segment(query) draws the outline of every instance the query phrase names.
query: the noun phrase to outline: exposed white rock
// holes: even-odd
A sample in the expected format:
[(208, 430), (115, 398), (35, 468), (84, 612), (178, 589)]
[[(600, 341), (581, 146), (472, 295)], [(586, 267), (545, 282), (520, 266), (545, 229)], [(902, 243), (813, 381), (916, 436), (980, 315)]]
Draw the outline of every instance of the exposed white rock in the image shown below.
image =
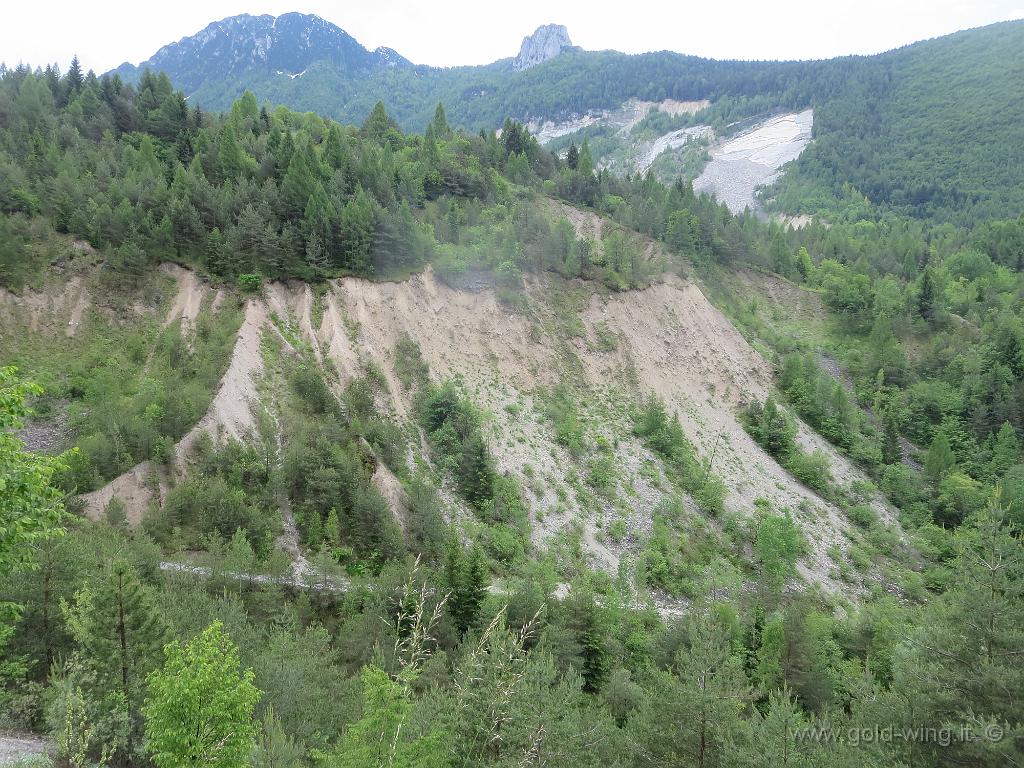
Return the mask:
[(759, 187), (774, 182), (782, 166), (798, 157), (811, 139), (814, 112), (809, 109), (799, 113), (777, 116), (711, 148), (711, 159), (700, 176), (694, 182), (694, 190), (698, 192), (711, 192), (736, 214), (748, 207), (753, 211), (760, 212), (761, 208), (755, 194)]
[(644, 118), (654, 109), (675, 116), (683, 114), (693, 114), (710, 105), (709, 100), (683, 101), (671, 99), (655, 102), (631, 98), (625, 102), (617, 109), (595, 109), (582, 114), (572, 115), (561, 121), (547, 120), (531, 120), (526, 123), (527, 129), (543, 144), (556, 138), (596, 124), (605, 124), (614, 126), (622, 136), (628, 134), (638, 122)]
[(562, 25), (549, 24), (540, 26), (533, 34), (524, 38), (518, 55), (513, 62), (513, 69), (518, 71), (526, 69), (558, 56), (564, 49), (572, 46), (566, 27)]

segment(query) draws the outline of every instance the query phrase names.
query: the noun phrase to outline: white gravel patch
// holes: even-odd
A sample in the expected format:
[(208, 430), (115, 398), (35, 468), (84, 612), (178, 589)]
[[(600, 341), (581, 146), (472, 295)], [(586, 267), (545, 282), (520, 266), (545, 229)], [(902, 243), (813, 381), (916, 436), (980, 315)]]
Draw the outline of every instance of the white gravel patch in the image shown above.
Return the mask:
[(746, 208), (759, 212), (763, 209), (754, 195), (758, 187), (770, 183), (776, 178), (781, 167), (799, 156), (810, 140), (813, 123), (813, 111), (809, 109), (802, 112), (778, 116), (764, 122), (750, 130), (712, 147), (710, 160), (702, 173), (694, 182), (694, 191), (712, 193), (735, 213), (740, 213)]

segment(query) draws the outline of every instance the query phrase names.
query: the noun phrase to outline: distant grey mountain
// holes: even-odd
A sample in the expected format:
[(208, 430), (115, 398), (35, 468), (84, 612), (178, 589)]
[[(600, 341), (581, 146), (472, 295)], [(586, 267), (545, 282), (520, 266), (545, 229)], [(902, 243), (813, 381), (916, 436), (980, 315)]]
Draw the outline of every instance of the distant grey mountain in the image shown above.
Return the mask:
[[(313, 111), (348, 122), (361, 122), (380, 99), (402, 127), (421, 130), (432, 117), (438, 101), (447, 105), (455, 125), (471, 128), (496, 127), (509, 115), (525, 118), (537, 114), (547, 117), (551, 112), (550, 102), (558, 113), (567, 109), (564, 97), (541, 72), (547, 67), (582, 51), (572, 45), (564, 25), (545, 24), (525, 38), (518, 56), (502, 58), (488, 65), (445, 68), (414, 64), (392, 48), (380, 47), (370, 51), (338, 26), (314, 14), (288, 13), (279, 16), (242, 14), (213, 22), (201, 31), (160, 48), (152, 57), (138, 64), (126, 62), (112, 72), (128, 83), (137, 83), (146, 70), (165, 73), (193, 104), (211, 110), (225, 110), (247, 89), (262, 103), (280, 104), (299, 111)], [(509, 88), (518, 88), (524, 82), (528, 94), (543, 92), (548, 94), (543, 104), (529, 95), (512, 110), (506, 100)], [(581, 94), (577, 87), (566, 90), (576, 98)], [(578, 106), (592, 106), (582, 100)]]
[(527, 69), (556, 57), (564, 50), (573, 47), (565, 25), (548, 24), (541, 26), (531, 35), (524, 38), (519, 54), (513, 61), (513, 69), (517, 71)]
[(341, 28), (315, 15), (296, 13), (287, 13), (280, 16), (242, 14), (214, 22), (198, 33), (163, 47), (149, 59), (136, 66), (126, 62), (114, 71), (124, 79), (134, 82), (144, 69), (164, 72), (188, 95), (207, 90), (210, 85), (258, 80), (266, 78), (300, 78), (313, 66), (327, 67), (349, 78), (363, 78), (381, 69), (411, 67), (412, 63), (390, 48), (367, 49)]

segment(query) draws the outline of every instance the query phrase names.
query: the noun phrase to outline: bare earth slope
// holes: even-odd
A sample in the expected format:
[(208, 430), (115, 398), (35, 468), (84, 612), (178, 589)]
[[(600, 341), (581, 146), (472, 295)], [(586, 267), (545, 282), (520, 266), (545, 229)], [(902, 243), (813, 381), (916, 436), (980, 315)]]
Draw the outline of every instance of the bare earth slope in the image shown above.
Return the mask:
[[(771, 385), (771, 367), (707, 299), (696, 285), (674, 277), (644, 290), (603, 297), (594, 292), (582, 316), (589, 337), (574, 340), (573, 346), (590, 387), (597, 390), (616, 384), (632, 370), (642, 391), (655, 391), (680, 415), (684, 428), (703, 457), (715, 450), (714, 470), (729, 484), (729, 506), (747, 512), (760, 496), (795, 511), (805, 529), (812, 549), (806, 573), (826, 582), (829, 568), (825, 554), (830, 545), (845, 547), (841, 531), (847, 525), (837, 509), (797, 482), (749, 438), (737, 419), (736, 408), (743, 399), (766, 397)], [(556, 384), (565, 367), (552, 340), (536, 337), (530, 321), (501, 307), (492, 292), (468, 293), (447, 288), (430, 270), (398, 284), (349, 279), (334, 282), (318, 339), (341, 373), (355, 370), (359, 361), (374, 361), (386, 372), (392, 371), (392, 351), (402, 333), (417, 341), (435, 378), (461, 377), (472, 398), (492, 412), (492, 444), (502, 469), (515, 472), (528, 484), (523, 467), (527, 462), (558, 480), (561, 453), (547, 427), (527, 406), (510, 419), (507, 406), (529, 404), (536, 387)], [(809, 448), (823, 448), (830, 456), (836, 476), (847, 481), (862, 475), (809, 429), (801, 429), (801, 439)], [(615, 352), (596, 351), (592, 342), (598, 323), (622, 340)], [(396, 413), (408, 412), (397, 381), (390, 380)], [(533, 282), (527, 290), (542, 304), (546, 280)], [(617, 560), (600, 546), (595, 546), (595, 559), (611, 566)]]
[[(677, 414), (701, 458), (714, 456), (713, 469), (728, 485), (727, 507), (742, 514), (750, 513), (759, 497), (791, 510), (805, 532), (811, 550), (802, 565), (804, 576), (831, 591), (840, 589), (830, 578), (829, 548), (846, 549), (845, 520), (840, 511), (797, 482), (749, 438), (737, 418), (738, 407), (746, 400), (766, 397), (772, 385), (772, 369), (693, 282), (672, 276), (643, 290), (611, 294), (578, 280), (568, 287), (582, 299), (577, 316), (583, 331), (567, 336), (558, 332), (550, 297), (567, 286), (548, 277), (530, 278), (525, 289), (534, 309), (530, 316), (513, 313), (498, 301), (493, 290), (461, 291), (447, 286), (429, 269), (401, 282), (374, 282), (353, 277), (332, 281), (320, 305), (320, 327), (314, 328), (311, 289), (303, 284), (269, 285), (263, 298), (249, 300), (228, 371), (206, 416), (177, 444), (176, 463), (180, 471), (198, 434), (247, 440), (255, 431), (262, 363), (260, 340), (269, 328), (288, 346), (276, 322), (292, 329), (337, 378), (329, 382), (337, 389), (360, 373), (365, 364), (375, 364), (388, 380), (388, 407), (399, 420), (411, 420), (411, 399), (394, 374), (396, 343), (405, 334), (417, 342), (435, 380), (458, 378), (470, 398), (488, 413), (487, 432), (501, 471), (514, 473), (530, 491), (534, 545), (543, 546), (575, 531), (593, 565), (614, 571), (622, 554), (649, 528), (652, 509), (663, 493), (636, 470), (654, 459), (629, 433), (625, 394), (657, 393)], [(595, 432), (615, 439), (618, 497), (624, 501), (630, 534), (625, 542), (613, 543), (601, 532), (612, 515), (622, 513), (622, 505), (587, 508), (569, 491), (573, 461), (557, 443), (537, 399), (543, 390), (569, 377), (580, 377), (594, 404), (589, 416)], [(114, 495), (128, 502), (132, 519), (138, 518), (155, 493), (148, 466), (142, 465), (85, 498), (88, 513), (95, 518)], [(802, 426), (801, 443), (828, 452), (835, 477), (846, 483), (863, 476), (819, 437)], [(404, 511), (400, 483), (388, 472), (376, 480), (400, 518)], [(591, 228), (596, 224), (580, 211), (577, 225)], [(178, 279), (183, 290), (196, 291), (191, 279)], [(617, 339), (613, 349), (598, 343), (598, 337)]]

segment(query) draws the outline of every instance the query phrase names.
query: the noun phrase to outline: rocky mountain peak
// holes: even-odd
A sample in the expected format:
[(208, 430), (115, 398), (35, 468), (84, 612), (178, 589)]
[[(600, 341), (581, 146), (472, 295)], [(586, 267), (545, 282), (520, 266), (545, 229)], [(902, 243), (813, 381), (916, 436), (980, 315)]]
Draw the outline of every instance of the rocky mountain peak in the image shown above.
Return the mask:
[(513, 69), (517, 71), (526, 69), (558, 56), (563, 50), (573, 46), (565, 25), (548, 24), (541, 26), (532, 34), (524, 38), (518, 55), (513, 62)]
[(390, 48), (379, 48), (372, 53), (341, 28), (319, 16), (292, 12), (278, 16), (241, 14), (213, 22), (199, 32), (163, 47), (153, 57), (137, 66), (125, 62), (116, 72), (131, 83), (146, 69), (165, 72), (188, 94), (194, 93), (209, 82), (226, 81), (235, 82), (256, 77), (300, 77), (311, 67), (322, 64), (351, 78), (364, 76), (381, 68), (412, 66), (409, 61)]

